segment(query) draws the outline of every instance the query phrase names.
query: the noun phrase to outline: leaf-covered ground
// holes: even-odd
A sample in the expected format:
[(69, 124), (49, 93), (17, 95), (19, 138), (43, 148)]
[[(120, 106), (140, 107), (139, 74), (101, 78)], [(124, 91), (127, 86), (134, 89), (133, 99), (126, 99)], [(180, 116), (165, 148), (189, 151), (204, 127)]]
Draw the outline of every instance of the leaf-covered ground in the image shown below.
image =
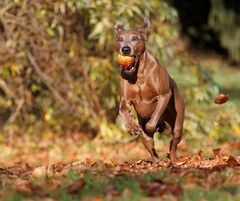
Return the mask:
[(27, 137), (22, 137), (14, 136), (14, 141), (2, 144), (0, 157), (1, 165), (0, 171), (1, 185), (0, 195), (2, 200), (81, 200), (149, 200), (186, 200), (240, 200), (240, 158), (239, 153), (240, 143), (233, 142), (229, 142), (213, 149), (208, 146), (202, 150), (200, 150), (192, 144), (183, 140), (179, 147), (179, 159), (174, 166), (170, 164), (166, 156), (170, 137), (166, 136), (161, 140), (156, 140), (157, 149), (162, 161), (156, 164), (152, 163), (141, 142), (137, 140), (126, 143), (121, 142), (114, 144), (110, 144), (97, 139), (90, 141), (83, 138), (81, 133), (76, 133), (71, 136), (57, 138), (50, 134), (41, 139), (34, 139)]

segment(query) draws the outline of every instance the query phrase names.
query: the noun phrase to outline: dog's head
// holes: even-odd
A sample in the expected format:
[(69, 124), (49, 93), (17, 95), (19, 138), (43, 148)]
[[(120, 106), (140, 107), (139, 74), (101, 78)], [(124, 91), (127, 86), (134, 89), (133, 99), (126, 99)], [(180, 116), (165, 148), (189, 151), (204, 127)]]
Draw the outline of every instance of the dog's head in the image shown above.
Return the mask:
[(150, 25), (150, 22), (148, 18), (144, 18), (144, 23), (143, 27), (133, 30), (125, 30), (124, 27), (124, 22), (119, 22), (115, 25), (116, 37), (116, 48), (119, 53), (119, 54), (134, 57), (134, 61), (132, 65), (128, 69), (124, 69), (125, 73), (129, 74), (133, 74), (136, 70), (140, 55), (144, 52), (145, 48), (145, 41), (147, 37), (147, 30)]

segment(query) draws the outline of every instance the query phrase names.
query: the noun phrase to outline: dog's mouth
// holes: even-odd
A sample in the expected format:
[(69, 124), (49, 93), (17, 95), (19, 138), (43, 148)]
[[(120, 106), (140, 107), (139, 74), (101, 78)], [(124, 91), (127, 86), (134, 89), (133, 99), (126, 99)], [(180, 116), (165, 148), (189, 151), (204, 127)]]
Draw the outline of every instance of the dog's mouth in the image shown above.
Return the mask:
[(126, 69), (127, 68), (122, 68), (126, 74), (130, 75), (134, 73), (135, 72), (137, 67), (138, 59), (137, 55), (133, 55), (134, 59), (134, 60), (133, 64)]

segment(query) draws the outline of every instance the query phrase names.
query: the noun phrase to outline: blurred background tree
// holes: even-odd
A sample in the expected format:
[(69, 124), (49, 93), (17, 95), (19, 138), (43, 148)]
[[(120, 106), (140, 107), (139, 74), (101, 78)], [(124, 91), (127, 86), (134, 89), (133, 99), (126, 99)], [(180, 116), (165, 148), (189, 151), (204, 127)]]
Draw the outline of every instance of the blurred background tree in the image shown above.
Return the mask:
[(196, 44), (201, 48), (210, 49), (219, 53), (226, 57), (235, 63), (239, 63), (240, 59), (240, 18), (240, 5), (238, 0), (192, 0), (188, 1), (180, 0), (171, 0), (172, 5), (178, 10), (182, 33), (190, 38)]
[[(117, 20), (124, 19), (128, 22), (125, 27), (140, 27), (144, 16), (150, 17), (151, 27), (147, 45), (158, 57), (162, 63), (168, 67), (179, 83), (188, 105), (189, 110), (186, 116), (186, 131), (194, 137), (199, 137), (198, 132), (210, 134), (214, 136), (220, 132), (219, 125), (226, 119), (230, 119), (226, 128), (236, 134), (240, 120), (236, 107), (231, 104), (231, 110), (227, 107), (222, 109), (223, 115), (214, 116), (212, 120), (208, 118), (203, 108), (210, 103), (219, 91), (219, 86), (213, 80), (214, 68), (207, 63), (186, 59), (184, 55), (175, 54), (176, 44), (179, 39), (178, 20), (184, 33), (193, 40), (206, 28), (207, 23), (214, 29), (214, 40), (221, 41), (219, 37), (215, 38), (222, 29), (217, 23), (223, 23), (215, 19), (217, 6), (222, 5), (220, 1), (211, 7), (209, 1), (203, 4), (208, 12), (203, 22), (198, 22), (198, 13), (193, 11), (200, 2), (190, 1), (195, 6), (186, 8), (184, 1), (167, 1), (161, 0), (143, 1), (135, 0), (131, 1), (123, 0), (119, 1), (107, 0), (60, 0), (56, 1), (2, 0), (0, 4), (0, 122), (0, 129), (10, 137), (14, 133), (40, 134), (48, 130), (61, 134), (70, 133), (74, 131), (83, 131), (94, 137), (98, 132), (102, 138), (114, 138), (118, 140), (122, 138), (122, 131), (118, 129), (123, 124), (119, 121), (118, 114), (119, 90), (119, 69), (115, 62), (114, 31), (113, 27)], [(219, 47), (221, 51), (229, 53), (231, 59), (238, 61), (239, 49), (235, 43), (230, 47), (226, 41)], [(192, 22), (184, 25), (186, 16), (181, 15), (182, 9), (190, 9), (191, 13), (184, 11)], [(209, 36), (202, 35), (208, 41)], [(221, 6), (222, 12), (228, 13)], [(205, 15), (206, 11), (201, 11)]]

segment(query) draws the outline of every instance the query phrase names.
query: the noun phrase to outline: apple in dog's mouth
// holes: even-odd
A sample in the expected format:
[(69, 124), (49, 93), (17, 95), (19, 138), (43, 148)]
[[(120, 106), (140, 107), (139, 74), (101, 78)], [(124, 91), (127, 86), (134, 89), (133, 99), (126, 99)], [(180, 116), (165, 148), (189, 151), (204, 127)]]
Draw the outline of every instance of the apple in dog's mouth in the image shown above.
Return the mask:
[(117, 62), (124, 71), (125, 73), (130, 75), (134, 73), (136, 70), (136, 66), (138, 62), (138, 57), (136, 55), (130, 56), (131, 55), (126, 55), (118, 54), (117, 58)]
[(129, 56), (118, 54), (117, 58), (117, 62), (120, 66), (121, 67), (126, 70), (132, 69), (130, 68), (133, 67), (135, 63), (135, 57), (133, 56)]

